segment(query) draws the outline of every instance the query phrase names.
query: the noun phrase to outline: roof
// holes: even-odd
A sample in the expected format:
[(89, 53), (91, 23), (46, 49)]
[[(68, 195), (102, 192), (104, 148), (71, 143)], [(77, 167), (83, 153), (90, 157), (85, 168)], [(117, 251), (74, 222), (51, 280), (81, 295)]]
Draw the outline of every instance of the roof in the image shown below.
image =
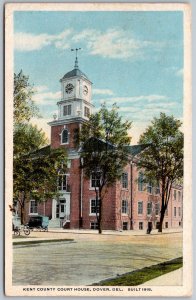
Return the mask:
[(151, 144), (138, 144), (140, 145), (126, 146), (126, 147), (129, 153), (134, 156), (140, 153), (141, 152)]
[(32, 156), (42, 155), (40, 156), (48, 155), (50, 153), (50, 149), (51, 149), (50, 145), (48, 145), (35, 151), (30, 155)]
[(92, 146), (92, 149), (97, 149), (97, 151), (98, 151), (106, 150), (106, 143), (107, 145), (107, 150), (115, 149), (115, 146), (109, 142), (106, 142), (105, 140), (98, 138), (94, 137), (90, 137), (82, 146), (79, 150), (79, 152), (82, 152), (86, 150), (84, 149), (91, 149)]
[(83, 77), (88, 80), (89, 80), (87, 76), (85, 76), (87, 75), (83, 73), (80, 69), (76, 68), (75, 68), (71, 71), (70, 71), (64, 75), (62, 79), (60, 80), (72, 77), (79, 76)]

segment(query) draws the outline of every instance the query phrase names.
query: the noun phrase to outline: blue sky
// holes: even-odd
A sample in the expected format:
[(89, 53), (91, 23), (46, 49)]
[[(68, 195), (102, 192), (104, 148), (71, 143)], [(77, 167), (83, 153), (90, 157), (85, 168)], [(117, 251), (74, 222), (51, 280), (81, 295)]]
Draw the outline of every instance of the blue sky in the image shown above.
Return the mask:
[(40, 126), (49, 134), (49, 129), (47, 122), (53, 119), (53, 115), (57, 108), (56, 103), (60, 98), (60, 78), (74, 67), (74, 53), (69, 50), (79, 46), (83, 49), (79, 52), (79, 68), (86, 74), (93, 83), (93, 103), (97, 109), (105, 101), (109, 108), (115, 101), (119, 107), (119, 113), (126, 119), (133, 121), (133, 125), (130, 134), (132, 138), (132, 144), (137, 143), (139, 135), (143, 132), (154, 116), (158, 116), (161, 111), (182, 119), (183, 113), (183, 13), (179, 11), (145, 12), (140, 11), (134, 12), (73, 12), (22, 11), (14, 13), (14, 31), (15, 37), (14, 68), (16, 73), (21, 70), (30, 77), (30, 81), (35, 87), (37, 91), (34, 97), (35, 102), (39, 107), (43, 118), (32, 120)]

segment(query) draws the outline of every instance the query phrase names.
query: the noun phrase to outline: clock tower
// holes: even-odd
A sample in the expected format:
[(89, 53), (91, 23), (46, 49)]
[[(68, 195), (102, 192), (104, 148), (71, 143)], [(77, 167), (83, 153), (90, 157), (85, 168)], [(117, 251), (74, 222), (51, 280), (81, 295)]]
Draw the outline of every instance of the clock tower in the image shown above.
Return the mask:
[(52, 148), (57, 148), (61, 146), (65, 146), (69, 150), (74, 149), (74, 130), (79, 129), (82, 123), (88, 120), (89, 116), (92, 112), (93, 106), (91, 102), (92, 90), (92, 83), (84, 73), (79, 69), (78, 65), (77, 50), (75, 62), (74, 69), (68, 72), (60, 79), (61, 87), (61, 99), (57, 102), (58, 110), (58, 116), (54, 114), (54, 120), (48, 123), (51, 127), (51, 144)]
[(82, 200), (80, 184), (82, 180), (82, 172), (80, 166), (80, 156), (76, 147), (75, 142), (76, 131), (80, 130), (82, 124), (88, 120), (93, 108), (91, 101), (91, 95), (92, 83), (84, 73), (79, 69), (78, 64), (77, 51), (80, 49), (76, 49), (76, 56), (74, 69), (68, 72), (60, 79), (61, 87), (61, 99), (57, 102), (58, 110), (58, 115), (54, 114), (54, 120), (48, 123), (51, 127), (51, 148), (57, 148), (62, 147), (67, 148), (68, 160), (65, 172), (59, 170), (58, 188), (61, 193), (60, 198), (56, 199), (52, 199), (52, 219), (50, 220), (51, 226), (56, 227), (79, 228), (82, 218)]

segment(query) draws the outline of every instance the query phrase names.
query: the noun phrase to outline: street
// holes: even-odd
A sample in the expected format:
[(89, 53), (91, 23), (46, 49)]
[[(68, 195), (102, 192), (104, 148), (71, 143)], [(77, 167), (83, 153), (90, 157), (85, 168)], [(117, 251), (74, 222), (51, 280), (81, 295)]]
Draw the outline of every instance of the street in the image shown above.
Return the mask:
[(30, 234), (33, 237), (61, 239), (60, 238), (74, 239), (74, 241), (56, 242), (47, 244), (29, 245), (15, 245), (13, 248), (13, 285), (44, 285), (48, 286), (83, 285), (88, 285), (141, 268), (182, 256), (182, 233), (174, 233), (159, 235), (143, 235), (139, 236), (111, 235), (86, 234), (70, 233), (34, 232)]

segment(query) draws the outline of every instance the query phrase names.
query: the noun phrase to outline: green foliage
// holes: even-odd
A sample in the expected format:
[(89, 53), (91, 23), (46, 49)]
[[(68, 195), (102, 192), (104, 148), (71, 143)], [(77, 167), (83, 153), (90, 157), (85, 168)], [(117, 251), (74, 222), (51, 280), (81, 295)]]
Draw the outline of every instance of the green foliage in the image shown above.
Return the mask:
[(145, 176), (147, 181), (152, 181), (161, 183), (161, 194), (162, 200), (160, 226), (162, 232), (162, 224), (164, 217), (164, 213), (167, 208), (170, 197), (171, 189), (173, 184), (181, 181), (183, 177), (183, 147), (184, 141), (183, 134), (180, 130), (182, 123), (176, 119), (172, 116), (168, 116), (164, 113), (161, 113), (159, 118), (154, 118), (151, 124), (141, 136), (139, 142), (141, 144), (150, 144), (144, 151), (142, 151), (139, 157), (138, 166), (139, 168), (144, 170)]
[(110, 185), (114, 183), (121, 176), (123, 169), (127, 162), (128, 157), (128, 153), (125, 146), (130, 144), (130, 138), (128, 135), (128, 131), (131, 126), (131, 122), (125, 121), (124, 123), (121, 118), (118, 114), (118, 108), (114, 104), (110, 112), (105, 105), (102, 105), (100, 111), (90, 116), (88, 123), (83, 124), (79, 139), (83, 146), (82, 145), (83, 150), (82, 151), (81, 156), (84, 160), (83, 168), (84, 168), (86, 176), (90, 177), (92, 173), (98, 170), (101, 175), (100, 177), (101, 187)]
[(120, 275), (119, 277), (112, 279), (108, 279), (92, 285), (99, 286), (135, 286), (140, 285), (150, 280), (176, 270), (183, 267), (183, 259), (184, 258), (180, 257), (172, 260), (161, 263), (156, 265), (151, 265), (153, 266), (143, 268), (126, 274)]
[(85, 175), (89, 178), (93, 173), (99, 182), (98, 186), (95, 186), (95, 190), (97, 203), (99, 198), (99, 215), (97, 214), (99, 233), (103, 232), (101, 226), (102, 221), (102, 202), (107, 191), (107, 187), (115, 183), (115, 181), (121, 177), (124, 167), (128, 161), (128, 147), (124, 147), (130, 144), (130, 138), (128, 135), (128, 131), (131, 126), (131, 122), (126, 121), (124, 122), (118, 114), (118, 109), (115, 104), (109, 112), (105, 105), (102, 105), (100, 111), (90, 116), (89, 121), (83, 124), (81, 131), (79, 134), (79, 141), (82, 145), (81, 158), (84, 160), (82, 165)]
[(160, 113), (160, 118), (154, 118), (151, 124), (141, 136), (139, 142), (141, 144), (150, 144), (141, 154), (138, 164), (139, 168), (145, 168), (145, 173), (146, 177), (154, 179), (158, 181), (162, 180), (163, 178), (173, 181), (182, 178), (183, 174), (183, 134), (180, 130), (182, 123), (178, 120), (177, 120), (172, 116), (168, 116), (164, 113)]
[(47, 144), (48, 141), (46, 137), (45, 138), (45, 134), (40, 128), (40, 130), (36, 127), (38, 126), (34, 126), (31, 124), (22, 124), (24, 123), (15, 125), (14, 130), (14, 157), (17, 157), (23, 155), (29, 154), (37, 150)]
[(14, 138), (14, 160), (13, 165), (14, 191), (14, 195), (18, 197), (20, 193), (25, 193), (25, 196), (31, 197), (36, 200), (45, 200), (53, 195), (56, 191), (58, 171), (62, 164), (62, 162), (66, 163), (66, 153), (64, 149), (51, 149), (49, 145), (41, 149), (40, 148), (46, 145), (47, 140), (43, 131), (37, 129), (37, 127), (30, 124), (20, 124), (15, 127)]
[(50, 146), (46, 146), (47, 142), (48, 142), (44, 132), (28, 122), (33, 116), (38, 116), (38, 109), (32, 100), (32, 97), (34, 93), (32, 86), (28, 82), (29, 78), (22, 73), (22, 70), (18, 75), (14, 74), (14, 134), (13, 138), (14, 142), (13, 177), (14, 181), (13, 189), (14, 195), (14, 199), (17, 200), (20, 205), (21, 211), (21, 221), (23, 224), (24, 210), (25, 203), (32, 199), (39, 201), (45, 201), (54, 196), (58, 196), (57, 185), (58, 172), (62, 165), (62, 164), (66, 165), (67, 155), (65, 149), (51, 149)]
[(22, 71), (22, 69), (18, 74), (14, 74), (14, 124), (22, 123), (30, 120), (32, 118), (30, 117), (39, 116), (38, 112), (39, 112), (38, 108), (37, 108), (32, 99), (33, 93), (34, 95), (34, 90), (32, 86), (30, 85), (29, 81), (29, 77), (24, 75)]

